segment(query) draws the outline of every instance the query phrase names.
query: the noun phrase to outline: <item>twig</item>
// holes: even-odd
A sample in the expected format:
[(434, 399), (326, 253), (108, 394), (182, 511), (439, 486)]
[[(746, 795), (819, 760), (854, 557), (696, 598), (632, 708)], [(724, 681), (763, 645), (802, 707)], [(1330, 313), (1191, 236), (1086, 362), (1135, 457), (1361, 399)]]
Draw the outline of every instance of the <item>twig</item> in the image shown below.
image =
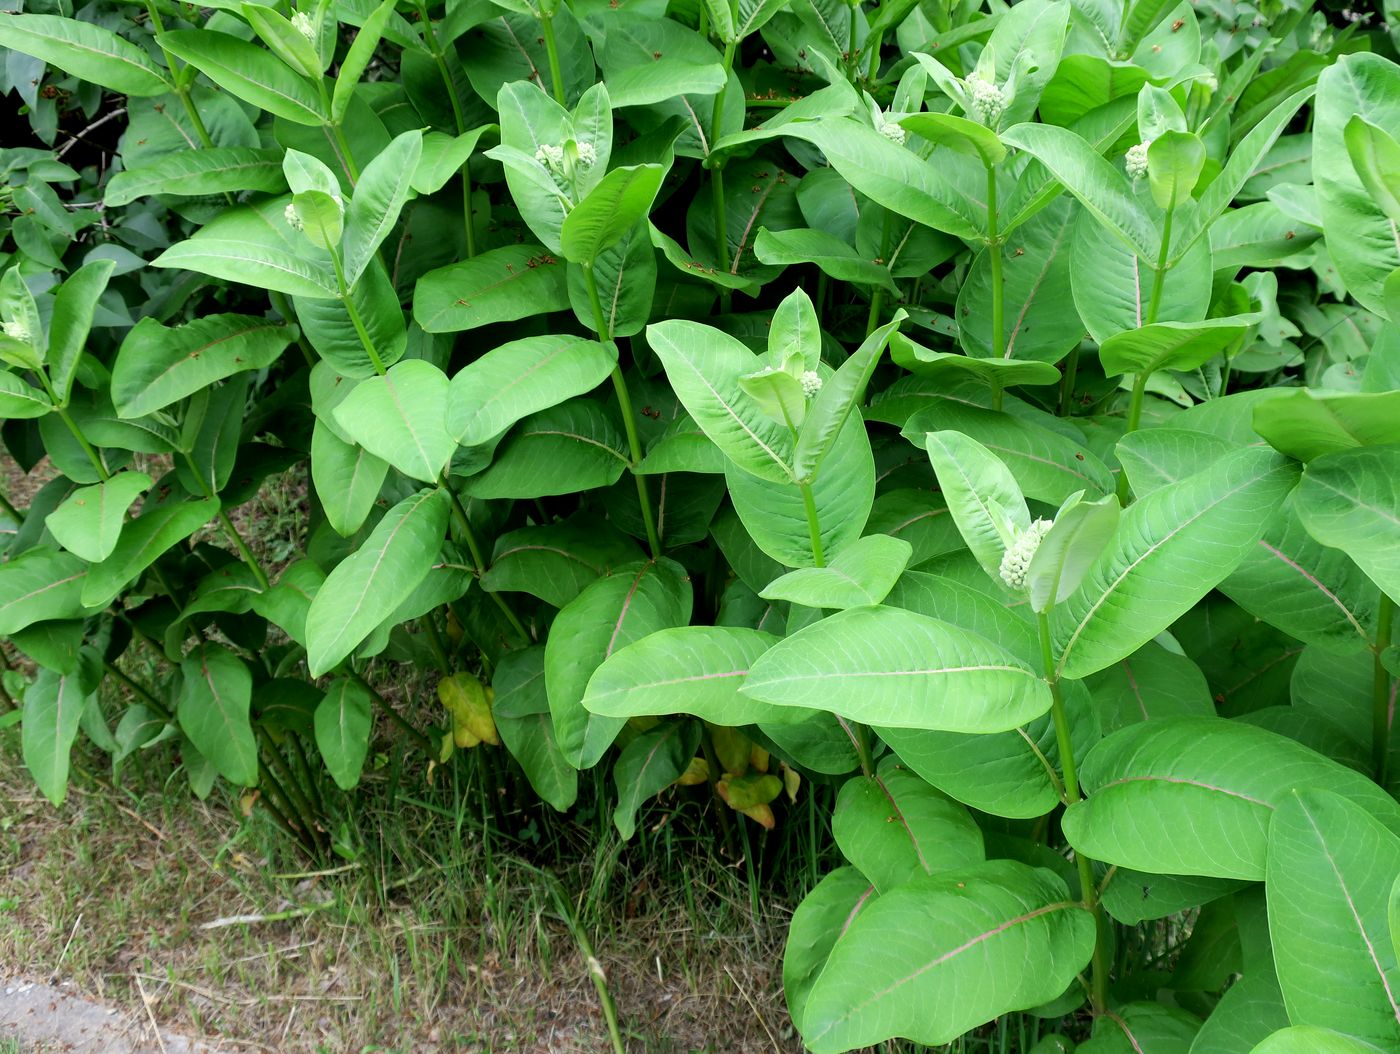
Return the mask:
[(168, 1054), (162, 1035), (151, 1008), (150, 1001), (145, 991), (140, 974), (133, 973), (141, 1000), (151, 1025), (154, 1036), (162, 1054)]
[(93, 131), (108, 122), (127, 113), (126, 107), (120, 107), (104, 115), (88, 125), (79, 132), (71, 134), (65, 143), (57, 150), (56, 155), (61, 159), (77, 142), (82, 141), (82, 136)]
[(224, 917), (200, 925), (201, 930), (212, 930), (242, 924), (255, 924), (288, 920), (303, 917), (336, 904), (336, 899), (332, 898), (321, 902), (280, 912), (265, 914), (249, 914)]
[(57, 983), (61, 966), (82, 922), (83, 915), (80, 911), (75, 921), (74, 926), (66, 943), (58, 959), (50, 976), (49, 983), (52, 984)]
[(744, 1000), (753, 1012), (769, 1038), (775, 1051), (782, 1054), (782, 1049), (774, 1034), (762, 1014), (745, 989), (730, 970), (728, 964), (723, 964), (724, 970)]

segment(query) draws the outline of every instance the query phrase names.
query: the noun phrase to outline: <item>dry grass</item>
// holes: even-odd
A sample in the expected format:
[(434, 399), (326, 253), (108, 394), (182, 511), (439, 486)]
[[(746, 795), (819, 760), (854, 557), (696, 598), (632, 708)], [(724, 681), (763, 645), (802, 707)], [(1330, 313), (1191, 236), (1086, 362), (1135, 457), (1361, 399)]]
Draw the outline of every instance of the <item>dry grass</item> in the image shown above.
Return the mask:
[[(223, 1040), (225, 1048), (295, 1052), (424, 1051), (596, 1052), (608, 1048), (607, 1032), (585, 964), (537, 875), (482, 839), (451, 837), (447, 818), (397, 803), (400, 822), (443, 853), (438, 865), (396, 877), (359, 865), (332, 875), (291, 876), (259, 820), (246, 820), (218, 804), (190, 801), (182, 786), (131, 791), (82, 780), (61, 813), (35, 794), (9, 741), (0, 780), (0, 960), (13, 975), (45, 981), (70, 980), (81, 991), (118, 1004), (139, 1006), (138, 979), (162, 1027)], [(780, 999), (781, 915), (751, 923), (723, 869), (675, 875), (669, 885), (654, 866), (639, 874), (613, 874), (603, 897), (584, 915), (617, 1002), (630, 1051), (797, 1051)], [(206, 923), (235, 915), (294, 917), (204, 929)], [(674, 879), (689, 882), (690, 901)]]

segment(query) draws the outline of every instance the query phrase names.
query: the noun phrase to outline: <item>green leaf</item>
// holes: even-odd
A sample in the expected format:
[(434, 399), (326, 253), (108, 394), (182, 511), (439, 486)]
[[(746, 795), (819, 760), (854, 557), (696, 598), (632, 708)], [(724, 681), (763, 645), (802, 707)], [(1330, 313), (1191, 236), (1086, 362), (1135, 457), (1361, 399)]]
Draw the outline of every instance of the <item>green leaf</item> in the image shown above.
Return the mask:
[(1056, 424), (1048, 415), (1040, 417), (1042, 422), (987, 409), (952, 399), (937, 399), (908, 419), (902, 433), (917, 446), (922, 446), (928, 433), (961, 433), (966, 439), (979, 443), (1007, 467), (1025, 497), (1058, 505), (1076, 492), (1107, 493), (1115, 489), (1112, 473), (1088, 446), (1046, 426)]
[(258, 206), (229, 210), (200, 229), (193, 237), (174, 244), (151, 262), (152, 266), (191, 270), (228, 281), (237, 282), (298, 297), (326, 299), (339, 297), (332, 268), (309, 257), (313, 250), (308, 241), (289, 227), (282, 215), (287, 199), (270, 199)]
[(611, 486), (628, 467), (627, 443), (610, 410), (592, 399), (576, 398), (529, 416), (518, 424), (498, 448), (490, 468), (466, 480), (464, 490), (476, 498), (534, 498)]
[(663, 790), (684, 773), (699, 746), (700, 728), (696, 722), (683, 720), (667, 722), (640, 735), (626, 745), (614, 766), (613, 773), (618, 795), (618, 802), (613, 815), (615, 825), (624, 840), (628, 840), (635, 834), (637, 813), (643, 802)]
[(368, 750), (372, 724), (372, 702), (369, 690), (359, 682), (348, 678), (341, 678), (334, 681), (317, 707), (314, 716), (315, 740), (326, 765), (337, 785), (343, 790), (353, 789), (358, 783)]
[(842, 784), (831, 820), (833, 837), (844, 856), (870, 880), (881, 895), (917, 877), (971, 866), (984, 860), (983, 835), (966, 809), (944, 796), (890, 757), (883, 759), (875, 775), (854, 777)]
[(1206, 158), (1205, 146), (1198, 135), (1182, 131), (1167, 131), (1152, 140), (1147, 152), (1149, 190), (1155, 203), (1162, 209), (1173, 208), (1189, 200), (1203, 169)]
[(281, 13), (265, 5), (245, 2), (239, 7), (240, 12), (259, 38), (284, 62), (294, 70), (315, 81), (321, 77), (324, 70), (315, 45)]
[(167, 51), (191, 65), (236, 97), (285, 120), (301, 125), (318, 127), (329, 123), (329, 115), (324, 113), (312, 82), (289, 68), (267, 51), (230, 34), (207, 28), (169, 31), (158, 35), (157, 40)]
[(891, 335), (890, 346), (892, 360), (905, 369), (917, 374), (933, 378), (947, 377), (955, 383), (970, 374), (994, 390), (1018, 386), (1051, 385), (1060, 383), (1061, 372), (1048, 362), (1031, 360), (979, 358), (953, 352), (936, 352), (916, 343), (900, 332)]
[(1275, 1032), (1251, 1050), (1249, 1054), (1383, 1054), (1381, 1049), (1361, 1040), (1326, 1029), (1308, 1025), (1297, 1025)]
[(1332, 790), (1358, 803), (1392, 829), (1400, 830), (1400, 806), (1367, 778), (1283, 736), (1247, 724), (1214, 717), (1182, 717), (1133, 724), (1103, 739), (1084, 759), (1080, 774), (1087, 799), (1070, 807), (1063, 820), (1066, 837), (1077, 850), (1103, 862), (1149, 872), (1258, 880), (1264, 879), (1270, 819), (1296, 787)]
[(1400, 870), (1400, 838), (1355, 802), (1324, 789), (1297, 789), (1280, 801), (1269, 828), (1266, 882), (1270, 938), (1284, 1000), (1291, 1021), (1331, 1028), (1390, 1050), (1400, 1043), (1400, 997), (1396, 993), (1400, 972), (1389, 934), (1388, 911), (1391, 889)]
[(90, 563), (99, 563), (111, 555), (118, 542), (127, 512), (139, 496), (153, 484), (151, 478), (142, 472), (129, 471), (116, 474), (105, 482), (76, 490), (46, 518), (45, 525), (57, 541), (67, 549)]
[(489, 566), (481, 578), (482, 587), (491, 592), (522, 591), (538, 597), (554, 607), (562, 608), (598, 577), (611, 574), (617, 567), (640, 559), (643, 554), (636, 542), (609, 525), (585, 514), (563, 521), (537, 526), (527, 526), (498, 536)]
[[(985, 209), (975, 206), (963, 189), (966, 173), (957, 165), (946, 162), (964, 160), (954, 155), (946, 155), (944, 165), (935, 166), (854, 118), (839, 117), (784, 125), (783, 134), (810, 142), (821, 150), (828, 162), (850, 185), (885, 208), (924, 225), (970, 241), (982, 236), (985, 226)], [(985, 175), (980, 164), (967, 160), (967, 164), (975, 166), (978, 185), (985, 187)]]
[(143, 49), (101, 26), (78, 20), (42, 14), (11, 13), (0, 22), (0, 46), (41, 59), (81, 79), (107, 88), (116, 93), (136, 97), (161, 95), (171, 91), (171, 86), (164, 74)]
[(813, 714), (768, 706), (738, 692), (753, 662), (779, 640), (771, 634), (745, 628), (714, 626), (686, 626), (658, 630), (619, 650), (604, 661), (589, 679), (582, 705), (592, 713), (607, 717), (626, 718), (682, 713), (720, 724), (733, 726), (763, 722), (784, 723), (805, 720)]
[(624, 566), (589, 585), (557, 615), (545, 646), (546, 685), (558, 743), (565, 757), (579, 769), (593, 766), (612, 743), (626, 719), (594, 715), (582, 705), (591, 676), (613, 653), (655, 631), (688, 624), (691, 608), (691, 587), (682, 566), (665, 559)]
[(601, 253), (617, 243), (648, 214), (667, 170), (660, 164), (644, 164), (613, 169), (571, 210), (563, 221), (560, 238), (562, 254), (569, 260), (590, 267)]
[(313, 484), (327, 520), (336, 532), (347, 538), (355, 534), (364, 523), (380, 493), (389, 468), (387, 462), (359, 446), (341, 439), (325, 421), (317, 419), (313, 431), (311, 449), (311, 468)]
[(1053, 611), (1051, 621), (1059, 676), (1081, 678), (1120, 660), (1165, 629), (1235, 568), (1255, 546), (1271, 515), (1296, 484), (1296, 470), (1276, 456), (1255, 448), (1232, 452), (1198, 474), (1139, 498), (1122, 514), (1116, 536), (1090, 570), (1081, 588)]
[(440, 369), (423, 359), (407, 359), (390, 368), (386, 375), (361, 381), (334, 410), (335, 422), (346, 436), (409, 477), (436, 484), (457, 445), (444, 425), (450, 382)]
[(385, 0), (362, 22), (361, 27), (337, 71), (331, 104), (331, 123), (337, 125), (342, 124), (347, 114), (350, 102), (359, 81), (374, 56), (389, 20), (395, 12), (395, 3), (391, 0)]
[(800, 630), (760, 657), (740, 691), (766, 703), (830, 711), (846, 718), (883, 726), (986, 733), (1011, 729), (1049, 710), (1049, 689), (1023, 660), (988, 640), (946, 622), (891, 607), (863, 607), (843, 611)]
[(374, 258), (376, 252), (393, 229), (411, 192), (411, 184), (422, 151), (422, 133), (416, 129), (396, 136), (362, 171), (346, 211), (343, 247), (346, 285), (354, 286)]
[(1105, 375), (1112, 376), (1128, 373), (1151, 373), (1161, 370), (1189, 371), (1196, 369), (1241, 343), (1254, 319), (1248, 315), (1195, 322), (1162, 322), (1115, 334), (1101, 343), (1099, 352)]
[(81, 597), (88, 572), (87, 564), (75, 555), (44, 547), (34, 547), (0, 565), (0, 634), (9, 635), (37, 622), (78, 617), (85, 613)]
[(236, 785), (248, 787), (257, 785), (259, 778), (257, 745), (250, 721), (252, 682), (250, 671), (240, 658), (223, 647), (201, 642), (181, 661), (182, 681), (177, 706), (177, 716), (182, 730), (219, 773)]
[(1006, 148), (993, 130), (977, 122), (948, 113), (926, 112), (906, 116), (899, 121), (900, 125), (930, 141), (975, 158), (989, 168), (1001, 162), (1007, 155)]
[[(860, 537), (873, 505), (875, 486), (875, 467), (870, 442), (862, 422), (851, 415), (811, 489), (824, 556), (831, 558)], [(725, 473), (731, 501), (752, 541), (766, 554), (788, 568), (813, 565), (810, 524), (801, 490), (795, 485), (778, 486), (730, 464)], [(774, 576), (754, 584), (760, 587)]]
[[(1031, 1007), (1060, 995), (1090, 958), (1096, 934), (1092, 916), (1081, 903), (1071, 900), (1063, 882), (1051, 873), (1005, 859), (914, 879), (868, 904), (838, 941), (808, 997), (803, 1016), (803, 1039), (815, 1054), (834, 1054), (897, 1036), (928, 1044), (945, 1043), (1007, 1011)], [(1034, 971), (1023, 968), (1028, 961), (1038, 964)]]
[(876, 896), (873, 885), (855, 868), (846, 866), (828, 873), (795, 909), (789, 925), (783, 963), (783, 986), (791, 1019), (800, 1032), (804, 1030), (805, 1011), (811, 989), (819, 977), (836, 943), (859, 914)]
[(976, 440), (956, 430), (927, 433), (925, 444), (948, 508), (971, 552), (989, 576), (999, 582), (1001, 561), (1018, 533), (1030, 526), (1030, 516), (1018, 483), (1004, 462)]
[(413, 307), (415, 321), (427, 332), (458, 332), (497, 322), (506, 322), (568, 308), (569, 300), (565, 275), (566, 265), (537, 244), (503, 246), (431, 271), (419, 279), (415, 289)]
[(1400, 223), (1400, 197), (1396, 194), (1395, 181), (1400, 175), (1400, 143), (1357, 113), (1347, 122), (1344, 132), (1344, 141), (1354, 169), (1362, 184), (1375, 203), (1393, 223)]
[(1254, 404), (1253, 429), (1281, 452), (1305, 462), (1327, 454), (1359, 447), (1400, 443), (1400, 391), (1372, 393), (1339, 393), (1300, 389), (1284, 393), (1273, 393)]
[(1099, 222), (1137, 256), (1150, 260), (1157, 260), (1160, 239), (1156, 227), (1134, 195), (1126, 176), (1097, 153), (1085, 139), (1070, 130), (1050, 125), (1022, 124), (1003, 131), (1002, 138), (1005, 143), (1026, 151), (1044, 164)]
[(74, 272), (59, 288), (55, 295), (52, 315), (50, 319), (48, 348), (46, 356), (51, 384), (61, 401), (69, 401), (80, 358), (86, 347), (98, 300), (105, 290), (115, 268), (115, 261), (98, 259), (86, 264)]
[(795, 479), (789, 466), (793, 444), (787, 428), (771, 420), (740, 386), (740, 378), (761, 368), (763, 363), (738, 340), (714, 328), (688, 321), (673, 320), (651, 324), (647, 329), (647, 341), (660, 358), (675, 393), (700, 428), (739, 467), (766, 480), (785, 483)]
[(1293, 506), (1307, 531), (1322, 544), (1343, 550), (1390, 597), (1400, 596), (1400, 447), (1365, 447), (1326, 455), (1309, 463), (1296, 493)]
[(811, 607), (840, 609), (879, 604), (884, 600), (907, 565), (913, 551), (909, 542), (876, 533), (860, 539), (843, 548), (825, 567), (806, 567), (791, 571), (770, 583), (759, 595), (765, 599), (787, 601)]
[(110, 207), (125, 205), (144, 197), (156, 195), (196, 196), (247, 191), (275, 193), (286, 187), (281, 168), (281, 155), (278, 151), (244, 147), (217, 147), (165, 155), (149, 165), (116, 173), (108, 183), (104, 195), (105, 204)]
[(792, 472), (797, 481), (809, 483), (816, 478), (823, 461), (834, 445), (853, 409), (862, 402), (867, 385), (891, 336), (906, 316), (901, 309), (890, 322), (875, 329), (832, 375), (827, 377), (812, 401), (798, 437), (793, 456)]
[(130, 330), (119, 349), (112, 373), (111, 391), (113, 403), (122, 419), (139, 418), (175, 403), (223, 379), (244, 371), (259, 370), (271, 365), (296, 338), (297, 328), (258, 317), (233, 314), (207, 315), (177, 327), (165, 327), (151, 317), (143, 318)]
[(565, 758), (556, 741), (545, 688), (543, 645), (506, 652), (498, 663), (493, 681), (494, 699), (492, 712), (501, 740), (521, 766), (535, 792), (558, 811), (565, 811), (574, 804), (578, 792), (578, 772)]
[(437, 558), (447, 526), (449, 498), (443, 490), (425, 490), (398, 503), (385, 514), (362, 546), (334, 569), (316, 593), (306, 617), (308, 665), (313, 678), (328, 672), (350, 654), (427, 576)]
[(593, 390), (607, 379), (617, 362), (616, 346), (564, 335), (543, 335), (512, 341), (485, 353), (453, 376), (447, 395), (446, 429), (461, 446), (477, 446), (495, 438), (523, 418)]
[(1134, 653), (1088, 679), (1095, 706), (1100, 713), (1105, 733), (1140, 722), (1182, 716), (1210, 716), (1215, 712), (1209, 685), (1199, 667), (1189, 658), (1169, 650), (1156, 643), (1149, 643)]
[(102, 669), (94, 653), (87, 652), (77, 672), (62, 676), (42, 667), (34, 680), (24, 691), (21, 722), (21, 752), (24, 763), (43, 794), (56, 806), (61, 806), (66, 798), (71, 751), (84, 710), (94, 704)]
[(1111, 494), (1096, 501), (1082, 502), (1079, 493), (1071, 496), (1055, 515), (1053, 524), (1036, 549), (1026, 573), (1026, 585), (1033, 611), (1046, 612), (1053, 605), (1063, 602), (1077, 590), (1090, 568), (1113, 538), (1119, 521), (1120, 509), (1116, 496)]
[(104, 607), (162, 555), (210, 521), (220, 510), (220, 500), (203, 498), (183, 501), (172, 499), (153, 508), (144, 508), (142, 514), (124, 525), (117, 546), (103, 562), (92, 567), (82, 588), (82, 602), (88, 607)]
[(53, 411), (53, 404), (45, 393), (23, 381), (13, 373), (0, 370), (0, 416), (9, 419), (31, 419), (45, 416)]
[(889, 292), (897, 290), (888, 268), (860, 256), (855, 249), (838, 237), (825, 231), (799, 228), (775, 231), (760, 226), (754, 245), (754, 253), (761, 263), (773, 265), (813, 264), (827, 275), (838, 280), (866, 286), (879, 286)]

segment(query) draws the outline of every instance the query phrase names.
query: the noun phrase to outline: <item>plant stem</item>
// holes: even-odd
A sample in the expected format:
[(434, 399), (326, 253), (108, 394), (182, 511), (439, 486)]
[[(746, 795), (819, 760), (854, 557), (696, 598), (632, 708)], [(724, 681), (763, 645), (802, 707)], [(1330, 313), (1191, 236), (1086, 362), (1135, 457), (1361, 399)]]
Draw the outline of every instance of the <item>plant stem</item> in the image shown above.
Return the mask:
[[(189, 92), (188, 86), (183, 83), (181, 78), (182, 68), (174, 57), (159, 42), (159, 36), (164, 34), (165, 28), (154, 0), (146, 0), (145, 6), (157, 35), (157, 42), (167, 65), (171, 72), (174, 89), (203, 147), (207, 149), (215, 145)], [(226, 193), (225, 197), (232, 203), (232, 196)]]
[[(276, 825), (294, 841), (298, 843), (314, 857), (315, 853), (315, 845), (309, 842), (304, 833), (297, 830), (292, 824), (282, 807), (278, 806), (270, 790), (280, 787), (272, 773), (260, 759), (259, 764), (260, 780), (268, 786), (263, 787), (259, 799)], [(288, 812), (292, 811), (288, 799), (283, 796), (283, 804)]]
[[(1145, 392), (1145, 386), (1151, 374), (1147, 370), (1134, 375), (1134, 379), (1125, 434), (1129, 434), (1137, 430), (1140, 424)], [(1129, 493), (1129, 484), (1126, 471), (1120, 468), (1116, 491), (1120, 503), (1126, 504)]]
[(877, 287), (872, 293), (865, 334), (867, 338), (873, 333), (878, 326), (885, 293), (884, 289)]
[[(255, 725), (255, 731), (275, 769), (286, 783), (278, 785), (283, 797), (290, 802), (299, 814), (300, 821), (310, 834), (313, 841), (319, 844), (321, 840), (314, 821), (316, 813), (307, 795), (297, 781), (296, 777), (286, 759), (265, 728), (260, 725)], [(290, 797), (286, 788), (291, 790)]]
[[(716, 260), (721, 271), (728, 273), (731, 266), (728, 248), (727, 212), (723, 176), (724, 159), (708, 156), (704, 163), (711, 173), (711, 189), (714, 220)], [(722, 60), (722, 68), (725, 79), (715, 96), (712, 108), (709, 149), (711, 155), (721, 136), (723, 113), (736, 46), (736, 42), (726, 42)], [(731, 296), (729, 289), (720, 289), (721, 312), (729, 311)], [(734, 18), (737, 23), (737, 11)]]
[[(421, 21), (423, 37), (433, 55), (450, 102), (458, 136), (463, 135), (466, 130), (465, 119), (452, 75), (447, 64), (445, 54), (431, 21), (425, 0), (418, 0), (417, 5)], [(471, 205), (472, 187), (468, 163), (464, 162), (461, 170), (467, 259), (475, 256), (475, 239)]]
[[(270, 588), (270, 580), (224, 509), (220, 507), (217, 516), (226, 534), (236, 547), (244, 564), (250, 569), (261, 590), (265, 591)], [(217, 496), (200, 471), (191, 454), (186, 450), (183, 455), (190, 471), (196, 479), (206, 499), (217, 502)]]
[(857, 9), (859, 5), (857, 0), (849, 5), (849, 23), (846, 58), (845, 64), (847, 79), (856, 84), (857, 48)]
[(338, 248), (331, 248), (330, 255), (336, 277), (340, 299), (347, 309), (347, 313), (372, 364), (379, 375), (384, 375), (386, 370), (376, 350), (356, 307), (351, 298), (351, 291), (346, 282)]
[(566, 105), (564, 90), (563, 79), (552, 22), (554, 16), (541, 14), (540, 23), (546, 47), (552, 83), (552, 91), (554, 99), (562, 106)]
[(59, 399), (44, 368), (40, 366), (34, 371), (60, 418), (88, 457), (102, 482), (106, 482), (110, 477), (105, 465), (95, 449), (83, 434), (78, 426), (66, 409), (66, 402)]
[(350, 145), (344, 133), (342, 125), (337, 123), (330, 126), (338, 152), (341, 156), (344, 167), (352, 187), (359, 182), (360, 173), (353, 156)]
[(1168, 268), (1167, 260), (1170, 247), (1174, 210), (1174, 203), (1166, 209), (1158, 260), (1154, 274), (1149, 302), (1144, 324), (1149, 325), (1155, 323), (1160, 306), (1165, 278)]
[[(466, 510), (444, 474), (440, 484), (449, 494), (454, 514), (468, 547), (473, 563), (475, 574), (479, 583), (486, 566), (482, 551), (471, 527), (469, 518)], [(531, 638), (524, 625), (500, 594), (483, 588), (483, 592), (490, 596), (525, 645), (530, 645)]]
[[(616, 365), (610, 375), (619, 401), (630, 454), (629, 468), (635, 481), (651, 554), (654, 559), (662, 554), (661, 541), (650, 502), (646, 477), (638, 472), (642, 457), (641, 446), (631, 399), (620, 365)], [(605, 344), (611, 341), (611, 329), (603, 311), (592, 266), (583, 264), (584, 277), (599, 340)]]
[(159, 701), (149, 689), (135, 680), (110, 661), (105, 661), (104, 666), (107, 671), (127, 686), (135, 693), (142, 698), (168, 721), (173, 719), (174, 715), (163, 703)]
[(998, 228), (997, 177), (996, 166), (988, 164), (987, 169), (987, 203), (988, 225), (987, 245), (991, 275), (992, 302), (991, 307), (992, 345), (993, 358), (1006, 358), (1004, 322), (1004, 293), (1002, 269), (1002, 246)]
[[(1052, 714), (1061, 766), (1066, 801), (1071, 805), (1082, 800), (1077, 774), (1072, 734), (1055, 665), (1048, 612), (1037, 616), (1045, 680), (1050, 688), (1052, 700)], [(1097, 935), (1092, 961), (1091, 1004), (1096, 1015), (1102, 1013), (1107, 1005), (1108, 962), (1107, 955), (1107, 922), (1099, 898), (1091, 860), (1076, 849), (1075, 861), (1084, 901), (1094, 915)]]
[(799, 483), (799, 487), (802, 494), (806, 516), (808, 523), (811, 548), (815, 567), (825, 567), (825, 560), (815, 499), (810, 483)]
[(1383, 589), (1379, 594), (1377, 618), (1377, 630), (1373, 660), (1373, 706), (1372, 759), (1377, 783), (1384, 789), (1387, 783), (1390, 722), (1390, 675), (1382, 660), (1383, 652), (1390, 646), (1395, 604)]
[(1079, 357), (1079, 345), (1076, 345), (1069, 353), (1062, 371), (1062, 377), (1059, 396), (1058, 415), (1062, 417), (1072, 416), (1072, 401), (1076, 382)]
[(437, 754), (435, 746), (430, 737), (414, 726), (395, 710), (383, 696), (378, 692), (361, 676), (351, 673), (351, 678), (367, 691), (385, 715), (398, 727), (418, 743), (429, 756), (435, 758)]

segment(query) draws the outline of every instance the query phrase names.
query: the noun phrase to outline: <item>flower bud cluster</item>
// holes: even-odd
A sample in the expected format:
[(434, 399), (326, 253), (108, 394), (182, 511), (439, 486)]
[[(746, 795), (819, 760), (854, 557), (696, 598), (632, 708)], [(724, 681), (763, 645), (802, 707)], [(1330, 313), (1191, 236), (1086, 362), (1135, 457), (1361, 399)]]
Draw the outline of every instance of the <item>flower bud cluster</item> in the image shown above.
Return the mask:
[(1025, 588), (1026, 578), (1031, 562), (1045, 535), (1053, 525), (1053, 520), (1037, 519), (1028, 528), (1018, 534), (1011, 546), (1007, 548), (999, 569), (1000, 576), (1007, 586), (1014, 589)]
[(970, 95), (970, 102), (973, 115), (982, 123), (989, 127), (994, 127), (1006, 109), (1007, 99), (1003, 90), (994, 83), (985, 80), (975, 72), (966, 77), (965, 83)]
[(1135, 181), (1144, 178), (1148, 173), (1148, 150), (1151, 140), (1145, 140), (1127, 150), (1125, 157), (1125, 164), (1127, 175)]

